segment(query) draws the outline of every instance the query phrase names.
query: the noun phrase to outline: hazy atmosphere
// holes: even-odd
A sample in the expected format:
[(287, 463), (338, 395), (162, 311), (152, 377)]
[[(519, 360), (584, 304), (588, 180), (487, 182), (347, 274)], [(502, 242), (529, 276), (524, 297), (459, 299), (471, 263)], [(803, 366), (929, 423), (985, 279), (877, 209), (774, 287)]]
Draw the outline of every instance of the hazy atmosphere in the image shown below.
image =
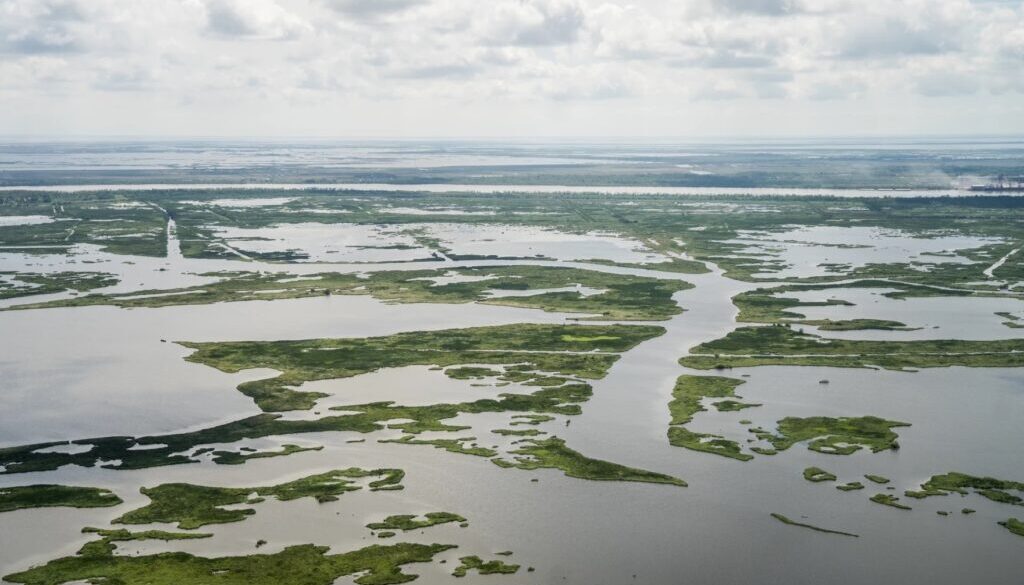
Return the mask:
[(11, 136), (320, 136), (324, 137), (495, 136), (764, 136), (873, 134), (965, 134), (1024, 132), (1024, 2), (993, 0), (632, 0), (136, 0), (0, 0), (0, 134)]

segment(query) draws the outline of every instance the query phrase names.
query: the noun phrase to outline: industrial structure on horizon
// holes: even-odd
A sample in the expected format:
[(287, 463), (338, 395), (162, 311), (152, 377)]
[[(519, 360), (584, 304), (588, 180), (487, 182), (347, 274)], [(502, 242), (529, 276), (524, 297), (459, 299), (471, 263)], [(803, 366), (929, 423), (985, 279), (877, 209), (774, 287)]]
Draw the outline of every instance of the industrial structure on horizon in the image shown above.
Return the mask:
[(1024, 175), (1016, 176), (1012, 176), (998, 175), (994, 181), (984, 184), (970, 185), (969, 190), (974, 191), (996, 192), (1003, 191), (1024, 191)]

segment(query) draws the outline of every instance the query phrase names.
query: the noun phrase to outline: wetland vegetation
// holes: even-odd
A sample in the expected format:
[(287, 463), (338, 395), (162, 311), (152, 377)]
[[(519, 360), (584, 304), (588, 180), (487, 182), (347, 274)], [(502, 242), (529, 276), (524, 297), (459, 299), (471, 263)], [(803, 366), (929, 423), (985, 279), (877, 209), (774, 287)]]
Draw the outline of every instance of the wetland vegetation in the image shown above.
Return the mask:
[(1024, 522), (1016, 518), (1010, 518), (1005, 521), (998, 522), (998, 524), (1004, 527), (1012, 533), (1020, 536), (1024, 536)]
[(954, 340), (884, 341), (833, 339), (797, 331), (785, 326), (763, 326), (759, 327), (742, 327), (717, 340), (703, 343), (691, 349), (689, 355), (679, 360), (684, 366), (699, 369), (716, 369), (772, 365), (872, 368), (907, 370), (923, 368), (957, 366), (980, 367), (1024, 367), (1024, 339), (992, 340)]
[(929, 480), (921, 485), (919, 490), (909, 490), (905, 491), (905, 496), (921, 499), (932, 496), (945, 496), (952, 493), (967, 495), (971, 489), (977, 494), (996, 502), (1012, 504), (1020, 504), (1024, 501), (1021, 497), (1010, 492), (1016, 491), (1024, 495), (1024, 482), (1005, 480), (989, 477), (979, 477), (957, 472), (952, 472), (944, 474), (932, 476)]
[(647, 471), (587, 457), (567, 447), (562, 439), (551, 437), (546, 439), (525, 439), (519, 448), (509, 452), (513, 457), (511, 461), (504, 458), (491, 459), (494, 463), (502, 467), (512, 467), (529, 470), (544, 468), (554, 468), (563, 471), (567, 476), (590, 480), (643, 482), (687, 486), (686, 481), (664, 474)]
[[(917, 198), (754, 197), (738, 195), (727, 198), (695, 195), (683, 199), (654, 195), (632, 194), (633, 205), (609, 205), (608, 195), (584, 193), (554, 197), (543, 193), (522, 193), (513, 198), (487, 193), (407, 193), (355, 190), (342, 194), (330, 190), (282, 191), (221, 190), (211, 193), (165, 189), (142, 192), (45, 193), (13, 192), (4, 195), (0, 209), (14, 214), (51, 216), (55, 221), (41, 225), (0, 226), (0, 245), (59, 247), (80, 244), (97, 244), (116, 254), (164, 255), (167, 217), (175, 218), (183, 254), (188, 258), (238, 258), (223, 235), (226, 228), (250, 229), (340, 221), (356, 225), (387, 226), (391, 229), (422, 230), (426, 218), (415, 209), (486, 209), (488, 214), (447, 214), (432, 219), (459, 226), (496, 225), (554, 230), (575, 233), (610, 233), (632, 238), (659, 252), (683, 251), (696, 262), (713, 262), (724, 268), (729, 277), (750, 280), (769, 280), (790, 265), (775, 253), (752, 244), (785, 234), (795, 226), (862, 227), (926, 238), (957, 231), (1000, 239), (981, 243), (977, 249), (955, 250), (968, 263), (952, 262), (941, 253), (902, 259), (888, 259), (856, 265), (825, 259), (826, 253), (840, 248), (827, 242), (808, 244), (823, 251), (814, 279), (832, 282), (846, 278), (894, 278), (913, 284), (954, 285), (972, 290), (998, 290), (984, 273), (991, 261), (1012, 251), (1022, 238), (1019, 227), (1006, 219), (1019, 213), (1020, 202), (1011, 197)], [(422, 232), (414, 244), (424, 247), (423, 260), (435, 260), (431, 253), (451, 253), (453, 258), (472, 257), (442, 238)], [(1022, 272), (1020, 257), (1012, 256), (991, 273), (995, 279), (1013, 279)], [(278, 205), (222, 207), (216, 202), (285, 196), (288, 200)], [(304, 260), (303, 250), (275, 253), (248, 253), (250, 257), (273, 261)], [(696, 264), (684, 270), (699, 271)]]
[(885, 493), (879, 493), (869, 497), (870, 501), (887, 506), (903, 510), (911, 510), (912, 507), (899, 503), (899, 497)]
[(795, 444), (806, 442), (809, 450), (827, 454), (840, 455), (849, 455), (865, 447), (876, 453), (881, 451), (898, 449), (898, 436), (892, 428), (911, 426), (909, 423), (887, 420), (875, 416), (852, 417), (787, 417), (778, 421), (776, 434), (757, 428), (749, 430), (759, 439), (770, 443), (773, 451), (784, 451)]
[[(307, 420), (282, 419), (280, 415), (264, 414), (193, 432), (135, 438), (117, 437), (75, 441), (77, 445), (89, 446), (89, 450), (76, 453), (45, 451), (52, 443), (37, 444), (1, 449), (0, 455), (5, 474), (50, 470), (66, 465), (93, 466), (99, 464), (106, 468), (119, 469), (132, 469), (197, 462), (196, 454), (189, 456), (181, 454), (207, 443), (227, 443), (275, 435), (341, 431), (367, 433), (385, 429), (384, 422), (409, 418), (412, 422), (392, 422), (386, 426), (408, 432), (465, 430), (463, 426), (448, 425), (440, 421), (463, 413), (545, 411), (571, 415), (580, 413), (579, 402), (589, 397), (589, 389), (584, 385), (565, 385), (557, 388), (543, 388), (531, 394), (507, 394), (498, 399), (483, 399), (472, 402), (411, 407), (398, 406), (388, 402), (336, 407), (350, 413)], [(489, 457), (498, 454), (493, 449), (465, 445), (475, 440), (471, 437), (456, 439), (417, 439), (411, 434), (386, 442), (433, 445), (453, 452)], [(513, 419), (512, 423), (538, 424), (550, 415), (513, 415), (543, 418)], [(152, 445), (156, 448), (133, 449), (138, 445)], [(560, 461), (572, 461), (570, 457), (556, 459)]]
[(45, 294), (53, 294), (71, 291), (75, 294), (114, 285), (119, 282), (118, 277), (112, 274), (100, 272), (79, 272), (65, 271), (50, 273), (41, 273), (0, 271), (0, 299), (6, 299)]
[(448, 512), (430, 512), (423, 514), (423, 519), (418, 519), (416, 515), (392, 515), (387, 517), (381, 521), (367, 524), (367, 528), (374, 530), (396, 530), (407, 531), (420, 529), (446, 523), (466, 523), (467, 521), (464, 517)]
[[(769, 455), (785, 450), (797, 443), (807, 442), (810, 450), (829, 454), (848, 455), (866, 446), (874, 452), (898, 448), (897, 435), (891, 428), (910, 425), (901, 422), (884, 420), (875, 416), (839, 418), (825, 417), (788, 417), (778, 421), (775, 433), (756, 427), (747, 430), (765, 444), (751, 447), (751, 452)], [(736, 398), (735, 389), (743, 384), (744, 380), (719, 376), (682, 375), (677, 380), (669, 407), (671, 418), (668, 434), (670, 444), (745, 461), (752, 459), (754, 455), (744, 452), (738, 442), (716, 435), (694, 432), (686, 428), (695, 414), (706, 411), (701, 402), (707, 398)], [(808, 471), (815, 470), (823, 474), (811, 473), (815, 478), (828, 476), (831, 481), (836, 477), (815, 467), (804, 471), (805, 478), (814, 481), (823, 481), (808, 477)], [(729, 406), (718, 411), (740, 410), (736, 407)], [(760, 406), (756, 404), (737, 403), (742, 407)], [(716, 407), (724, 402), (731, 405), (734, 401), (715, 402)]]
[[(329, 431), (371, 432), (388, 428), (405, 431), (405, 437), (380, 441), (408, 445), (430, 445), (450, 452), (491, 458), (500, 452), (474, 444), (475, 438), (418, 438), (414, 435), (429, 431), (463, 431), (468, 427), (442, 422), (462, 414), (517, 412), (511, 424), (543, 422), (552, 414), (577, 415), (593, 390), (582, 379), (601, 378), (621, 352), (664, 332), (664, 328), (638, 325), (520, 325), (406, 333), (378, 338), (267, 342), (243, 342), (184, 344), (197, 350), (188, 359), (229, 371), (268, 366), (283, 373), (276, 378), (242, 384), (243, 393), (260, 397), (261, 406), (311, 406), (321, 394), (294, 391), (286, 387), (311, 380), (349, 377), (381, 368), (412, 364), (443, 365), (495, 363), (504, 365), (500, 379), (539, 388), (529, 394), (503, 393), (497, 397), (459, 403), (407, 406), (386, 402), (331, 407), (344, 413), (305, 420), (266, 414), (194, 432), (140, 438), (118, 437), (76, 441), (91, 448), (73, 453), (48, 450), (49, 444), (0, 449), (4, 473), (44, 470), (70, 464), (91, 466), (104, 460), (106, 467), (124, 469), (196, 462), (205, 449), (184, 455), (205, 443), (228, 443), (247, 438)], [(686, 484), (677, 478), (589, 458), (566, 446), (563, 440), (554, 437), (530, 441), (509, 453), (513, 459), (494, 458), (499, 466), (532, 469), (541, 467), (558, 468), (570, 476), (589, 479)], [(284, 446), (282, 450), (251, 453), (213, 451), (214, 461), (234, 463), (316, 449)], [(254, 492), (227, 490), (225, 497), (241, 497)], [(457, 380), (468, 375), (465, 369), (449, 369)], [(155, 445), (150, 449), (134, 449), (135, 445)], [(474, 369), (473, 376), (488, 374)]]
[(101, 488), (58, 485), (40, 484), (36, 485), (9, 487), (0, 487), (0, 512), (5, 512), (22, 509), (45, 507), (64, 507), (87, 508), (116, 506), (122, 503), (122, 499), (109, 490)]
[(844, 291), (848, 289), (882, 289), (879, 295), (886, 298), (904, 300), (910, 298), (970, 296), (978, 293), (974, 291), (877, 279), (864, 279), (831, 283), (790, 284), (771, 287), (759, 288), (741, 293), (733, 297), (733, 301), (740, 311), (736, 321), (750, 323), (815, 325), (824, 330), (908, 330), (904, 323), (895, 321), (863, 318), (846, 320), (810, 319), (798, 311), (802, 308), (844, 306), (854, 306), (851, 302), (831, 295), (824, 300), (802, 300), (798, 298), (784, 296), (788, 293), (819, 293), (824, 296), (833, 290)]
[(822, 533), (842, 535), (852, 537), (859, 537), (859, 535), (851, 533), (823, 528), (809, 524), (796, 521), (793, 520), (784, 515), (776, 513), (771, 513), (770, 515), (777, 520), (787, 525), (802, 527)]
[(88, 557), (110, 556), (116, 549), (115, 542), (121, 542), (155, 540), (164, 541), (189, 540), (212, 538), (213, 534), (208, 533), (182, 532), (172, 532), (160, 530), (130, 531), (126, 529), (104, 529), (92, 527), (86, 527), (82, 529), (82, 534), (96, 534), (100, 536), (99, 540), (89, 541), (79, 549), (78, 555)]
[(456, 577), (463, 577), (467, 575), (470, 570), (476, 570), (480, 575), (503, 574), (515, 574), (521, 566), (517, 564), (509, 564), (497, 559), (484, 562), (479, 556), (474, 556), (460, 557), (460, 565), (456, 567), (452, 574)]
[[(768, 365), (909, 369), (950, 366), (1022, 366), (1024, 340), (846, 340), (801, 332), (799, 326), (872, 335), (912, 329), (899, 319), (808, 318), (801, 310), (851, 307), (841, 289), (868, 289), (887, 299), (983, 297), (1002, 300), (1019, 299), (1024, 261), (1012, 253), (1024, 239), (1019, 216), (1024, 204), (1006, 197), (925, 200), (632, 196), (627, 206), (608, 196), (352, 193), (311, 190), (298, 193), (266, 192), (291, 199), (278, 205), (246, 207), (213, 203), (220, 198), (256, 199), (245, 191), (60, 194), (13, 193), (0, 196), (0, 210), (45, 215), (55, 221), (31, 226), (0, 225), (0, 245), (35, 262), (66, 256), (82, 265), (37, 272), (29, 266), (0, 274), (0, 298), (89, 291), (119, 283), (121, 276), (92, 265), (97, 248), (103, 263), (170, 259), (170, 219), (186, 264), (205, 284), (85, 294), (10, 308), (87, 307), (158, 308), (228, 302), (363, 294), (388, 303), (491, 304), (573, 314), (578, 320), (663, 322), (683, 312), (693, 283), (715, 282), (718, 273), (757, 285), (733, 297), (739, 321), (763, 326), (713, 330), (722, 338), (697, 345), (680, 363), (703, 370)], [(70, 465), (124, 470), (203, 462), (252, 466), (324, 461), (338, 446), (327, 437), (308, 447), (286, 441), (300, 434), (397, 432), (352, 449), (437, 448), (437, 456), (471, 455), (514, 470), (551, 469), (581, 479), (687, 485), (676, 476), (588, 457), (585, 438), (603, 418), (586, 418), (562, 438), (547, 433), (578, 414), (623, 353), (666, 332), (656, 325), (617, 324), (509, 325), (401, 333), (380, 337), (270, 341), (180, 342), (194, 352), (187, 359), (228, 373), (266, 367), (281, 373), (238, 386), (264, 413), (183, 432), (0, 446), (0, 474), (40, 473)], [(429, 561), (454, 545), (398, 543), (331, 555), (336, 550), (304, 543), (270, 554), (209, 558), (182, 552), (117, 555), (118, 542), (210, 538), (204, 533), (90, 528), (97, 538), (72, 555), (7, 576), (11, 582), (45, 585), (68, 582), (182, 584), (329, 584), (346, 575), (360, 584), (399, 583), (414, 579), (401, 565)], [(685, 374), (671, 390), (669, 444), (741, 460), (780, 452), (800, 443), (825, 455), (896, 450), (904, 411), (885, 403), (870, 417), (856, 406), (813, 410), (830, 416), (786, 416), (767, 428), (737, 429), (750, 437), (746, 449), (731, 435), (694, 432), (693, 420), (734, 421), (729, 413), (761, 406), (736, 395), (744, 379)], [(142, 489), (151, 503), (120, 515), (117, 524), (171, 523), (183, 530), (249, 518), (264, 498), (331, 500), (360, 487), (382, 491), (402, 488), (403, 473), (396, 469), (363, 470), (351, 468), (260, 487), (223, 487), (171, 482)], [(447, 378), (505, 391), (475, 400), (400, 404), (388, 398), (281, 416), (284, 411), (311, 410), (327, 395), (303, 387), (308, 382), (336, 379), (410, 365), (429, 366)], [(292, 272), (294, 263), (320, 261), (313, 246), (285, 241), (279, 251), (235, 231), (334, 225), (378, 229), (375, 241), (337, 246), (365, 254), (352, 262), (376, 264), (359, 274), (328, 266)], [(560, 256), (556, 245), (494, 254), (466, 247), (466, 241), (502, 238), (507, 229), (567, 237), (610, 237), (630, 243), (610, 257)], [(974, 493), (998, 503), (1021, 504), (1021, 483), (951, 473), (933, 477), (905, 498)], [(874, 258), (870, 244), (844, 241), (893, 237), (914, 242), (976, 237), (962, 248)], [(451, 512), (392, 515), (366, 525), (382, 537), (466, 519)], [(454, 573), (515, 573), (519, 566), (465, 555)], [(106, 496), (53, 494), (54, 502), (94, 501), (121, 502), (109, 491)], [(771, 514), (777, 522), (827, 533), (856, 536)], [(803, 471), (809, 481), (838, 481), (830, 471), (813, 467)], [(908, 509), (893, 492), (871, 496), (874, 503)], [(418, 252), (413, 260), (373, 260), (383, 251)], [(830, 244), (798, 239), (818, 231), (834, 230)], [(504, 264), (505, 260), (574, 262), (572, 266)], [(830, 257), (845, 250), (863, 250), (866, 262)], [(12, 508), (73, 503), (19, 505), (0, 487), (0, 502)], [(744, 394), (766, 397), (757, 375)], [(245, 441), (263, 437), (278, 445), (253, 449)], [(835, 483), (837, 491), (862, 491), (864, 483)], [(810, 249), (811, 261), (786, 254), (799, 246)], [(1001, 525), (1021, 535), (1022, 523), (1012, 517)], [(608, 377), (608, 394), (631, 389)], [(467, 415), (502, 415), (505, 421), (481, 416), (482, 429)], [(691, 481), (715, 480), (680, 468)], [(235, 270), (220, 264), (188, 264), (233, 259)], [(889, 479), (868, 473), (865, 480), (882, 485)], [(823, 488), (833, 498), (854, 497)], [(1016, 313), (999, 312), (1009, 325)], [(671, 463), (650, 466), (675, 472)]]
[[(673, 293), (693, 287), (679, 279), (660, 279), (563, 267), (539, 266), (483, 266), (429, 270), (402, 270), (361, 273), (316, 273), (298, 277), (288, 273), (239, 272), (204, 274), (218, 281), (187, 288), (134, 291), (130, 293), (98, 294), (31, 304), (14, 305), (13, 309), (25, 309), (101, 305), (109, 305), (127, 308), (176, 306), (259, 300), (264, 301), (337, 295), (368, 295), (389, 303), (476, 303), (538, 309), (550, 312), (582, 313), (581, 319), (662, 321), (682, 311), (672, 299)], [(76, 286), (85, 287), (87, 282), (84, 277)], [(65, 275), (65, 288), (70, 287), (71, 280)], [(62, 282), (51, 276), (55, 287)], [(89, 289), (107, 285), (93, 284)]]
[(413, 435), (405, 435), (396, 439), (382, 439), (378, 441), (381, 443), (390, 443), (406, 445), (430, 445), (448, 452), (483, 457), (492, 457), (498, 454), (498, 451), (490, 448), (478, 446), (475, 442), (477, 437), (462, 437), (454, 439), (436, 438), (438, 439), (418, 439)]
[[(673, 399), (669, 404), (671, 419), (668, 434), (670, 444), (697, 451), (715, 454), (743, 461), (753, 459), (752, 455), (742, 452), (738, 443), (717, 435), (694, 432), (686, 428), (695, 414), (706, 411), (701, 402), (706, 398), (737, 398), (734, 389), (743, 384), (743, 380), (723, 377), (682, 375), (677, 379), (673, 392)], [(727, 400), (714, 403), (719, 411), (739, 410), (760, 405)]]
[(282, 583), (301, 585), (330, 585), (343, 576), (360, 574), (353, 581), (361, 585), (392, 585), (414, 580), (417, 576), (402, 572), (402, 566), (411, 563), (429, 562), (438, 554), (455, 545), (398, 543), (390, 546), (375, 545), (354, 551), (337, 554), (328, 554), (329, 547), (309, 544), (290, 546), (275, 554), (207, 558), (180, 552), (172, 552), (135, 556), (120, 555), (91, 548), (75, 556), (57, 559), (28, 570), (4, 576), (6, 581), (28, 585), (50, 585), (78, 581), (121, 583), (147, 583), (153, 585), (201, 585), (213, 581), (228, 585), (276, 585)]
[(813, 482), (835, 481), (838, 478), (832, 473), (817, 467), (808, 467), (803, 470), (803, 475), (804, 479)]
[(683, 375), (677, 379), (673, 392), (673, 399), (669, 404), (672, 425), (684, 425), (692, 421), (693, 415), (706, 410), (700, 402), (705, 398), (736, 398), (735, 389), (746, 382), (743, 380), (727, 377)]
[[(250, 460), (256, 459), (285, 456), (308, 451), (317, 451), (322, 450), (323, 446), (309, 447), (302, 447), (292, 444), (284, 444), (280, 450), (274, 451), (262, 451), (244, 452), (217, 450), (212, 452), (212, 459), (215, 463), (224, 464), (242, 464)], [(194, 457), (198, 453), (193, 453)]]
[(1009, 312), (997, 312), (994, 314), (1004, 319), (1002, 323), (1004, 326), (1015, 329), (1024, 328), (1024, 318)]
[(0, 195), (0, 215), (11, 213), (18, 216), (39, 215), (52, 220), (41, 223), (7, 225), (0, 223), (0, 246), (29, 254), (44, 254), (56, 251), (68, 252), (70, 246), (90, 245), (113, 254), (161, 257), (167, 254), (166, 237), (168, 215), (156, 203), (142, 202), (135, 197), (113, 196), (91, 196), (82, 198), (47, 194), (6, 194)]
[(180, 343), (196, 351), (185, 359), (231, 373), (252, 368), (271, 368), (282, 372), (278, 377), (243, 383), (238, 390), (255, 400), (264, 411), (310, 409), (324, 394), (290, 389), (305, 382), (350, 377), (388, 367), (415, 365), (450, 366), (468, 364), (482, 364), (516, 366), (512, 371), (525, 381), (539, 377), (530, 370), (576, 376), (586, 379), (599, 379), (618, 358), (617, 354), (665, 332), (661, 327), (633, 325), (540, 325), (519, 324), (514, 325), (401, 333), (389, 336), (358, 339), (324, 339), (303, 341)]
[(182, 483), (166, 484), (139, 490), (151, 500), (148, 505), (128, 512), (112, 521), (116, 524), (176, 523), (179, 529), (192, 530), (206, 525), (241, 521), (256, 512), (253, 508), (243, 506), (257, 504), (272, 496), (281, 502), (308, 497), (320, 503), (334, 501), (344, 493), (361, 489), (356, 480), (374, 478), (367, 484), (371, 491), (390, 488), (400, 484), (405, 472), (397, 469), (378, 469), (369, 471), (356, 468), (349, 468), (309, 476), (273, 486), (257, 487), (214, 487)]

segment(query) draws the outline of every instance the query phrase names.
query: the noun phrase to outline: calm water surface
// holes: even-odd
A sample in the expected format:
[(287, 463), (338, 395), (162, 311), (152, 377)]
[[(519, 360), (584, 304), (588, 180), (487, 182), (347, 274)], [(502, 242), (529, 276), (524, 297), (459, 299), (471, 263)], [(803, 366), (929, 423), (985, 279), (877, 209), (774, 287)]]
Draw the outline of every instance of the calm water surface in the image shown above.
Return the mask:
[[(266, 485), (340, 467), (400, 467), (408, 471), (404, 492), (353, 492), (332, 503), (266, 501), (245, 522), (209, 527), (214, 539), (175, 543), (125, 543), (123, 551), (183, 550), (206, 555), (253, 553), (256, 538), (270, 542), (260, 552), (273, 552), (291, 544), (314, 542), (341, 552), (376, 542), (364, 525), (393, 513), (456, 512), (470, 519), (469, 529), (450, 525), (400, 535), (402, 540), (458, 543), (460, 548), (440, 556), (449, 562), (408, 566), (425, 584), (450, 583), (457, 556), (514, 550), (510, 560), (538, 570), (507, 577), (468, 577), (466, 582), (618, 584), (626, 583), (915, 584), (1018, 584), (1024, 565), (1021, 539), (995, 524), (1016, 510), (971, 495), (911, 501), (914, 511), (898, 511), (866, 500), (881, 487), (846, 493), (802, 479), (802, 468), (816, 464), (851, 482), (870, 472), (891, 477), (898, 494), (937, 473), (954, 471), (1024, 480), (1024, 386), (1016, 369), (944, 368), (911, 373), (850, 369), (771, 367), (732, 370), (730, 376), (750, 375), (736, 393), (763, 406), (734, 413), (705, 412), (696, 417), (691, 428), (744, 440), (743, 417), (769, 428), (782, 416), (882, 416), (914, 425), (899, 429), (901, 450), (841, 457), (810, 452), (800, 445), (778, 455), (741, 462), (673, 447), (667, 444), (668, 404), (675, 377), (688, 371), (676, 362), (692, 345), (720, 337), (736, 326), (731, 296), (753, 286), (726, 279), (717, 271), (703, 275), (662, 275), (698, 285), (675, 296), (686, 312), (662, 323), (669, 332), (625, 354), (605, 379), (594, 382), (594, 396), (568, 427), (563, 416), (541, 426), (588, 456), (680, 476), (690, 487), (576, 480), (553, 470), (504, 470), (483, 459), (429, 448), (376, 443), (399, 433), (329, 433), (269, 438), (235, 444), (265, 448), (287, 442), (325, 445), (323, 450), (226, 467), (207, 463), (131, 471), (67, 468), (55, 472), (0, 476), (0, 486), (50, 482), (112, 487), (127, 501), (122, 507), (90, 510), (31, 510), (0, 514), (0, 571), (6, 573), (73, 552), (84, 542), (81, 526), (102, 525), (145, 500), (137, 487), (173, 481), (240, 486)], [(0, 313), (0, 367), (5, 379), (0, 425), (0, 445), (13, 445), (47, 439), (158, 432), (203, 425), (256, 413), (250, 401), (233, 390), (240, 381), (273, 375), (265, 370), (228, 375), (181, 359), (187, 352), (170, 340), (275, 339), (380, 335), (406, 330), (520, 322), (562, 322), (566, 316), (530, 310), (474, 305), (385, 305), (366, 297), (337, 297), (133, 310), (99, 307)], [(321, 406), (377, 399), (416, 404), (494, 393), (424, 368), (410, 367), (307, 386), (333, 394)], [(889, 303), (899, 303), (907, 323), (986, 337), (998, 330), (989, 320), (968, 326), (945, 314), (958, 307), (959, 299), (878, 300), (869, 293), (853, 307), (841, 307), (842, 318), (885, 317)], [(507, 448), (511, 441), (489, 432), (508, 425), (510, 413), (459, 416), (482, 445)], [(768, 516), (772, 511), (827, 528), (857, 533), (860, 539), (824, 534), (781, 524)], [(971, 301), (968, 315), (980, 315), (1004, 305)], [(968, 518), (957, 513), (965, 505), (979, 511)], [(932, 308), (925, 301), (951, 303)]]

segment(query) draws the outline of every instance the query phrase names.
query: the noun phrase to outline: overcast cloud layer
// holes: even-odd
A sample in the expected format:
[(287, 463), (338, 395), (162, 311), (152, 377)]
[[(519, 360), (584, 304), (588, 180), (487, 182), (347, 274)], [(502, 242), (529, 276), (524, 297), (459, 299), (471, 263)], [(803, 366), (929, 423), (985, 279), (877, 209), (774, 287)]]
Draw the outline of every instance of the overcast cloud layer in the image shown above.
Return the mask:
[(0, 134), (8, 135), (491, 136), (664, 136), (1024, 132), (1024, 1), (938, 0), (341, 0), (0, 0)]

